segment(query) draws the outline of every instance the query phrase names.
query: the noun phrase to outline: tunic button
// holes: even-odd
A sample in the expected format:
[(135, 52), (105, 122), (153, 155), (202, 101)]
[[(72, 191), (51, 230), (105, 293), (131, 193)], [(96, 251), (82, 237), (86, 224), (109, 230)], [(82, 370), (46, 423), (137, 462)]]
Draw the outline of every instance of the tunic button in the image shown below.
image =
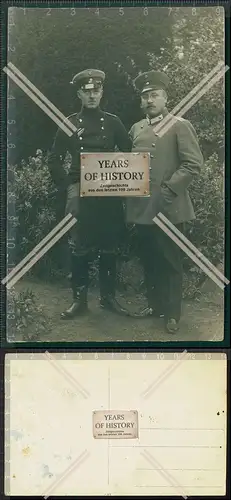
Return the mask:
[(82, 123), (82, 119), (79, 119), (79, 122)]
[(79, 139), (82, 140), (82, 137), (80, 135)]
[(152, 155), (149, 157), (154, 158), (154, 156)]
[(104, 127), (101, 127), (102, 130), (104, 130)]
[(143, 128), (143, 125), (141, 125), (141, 128)]
[(85, 148), (82, 147), (79, 149), (83, 150)]
[(155, 147), (155, 143), (152, 143), (152, 147)]
[(104, 118), (100, 118), (101, 121), (104, 121)]

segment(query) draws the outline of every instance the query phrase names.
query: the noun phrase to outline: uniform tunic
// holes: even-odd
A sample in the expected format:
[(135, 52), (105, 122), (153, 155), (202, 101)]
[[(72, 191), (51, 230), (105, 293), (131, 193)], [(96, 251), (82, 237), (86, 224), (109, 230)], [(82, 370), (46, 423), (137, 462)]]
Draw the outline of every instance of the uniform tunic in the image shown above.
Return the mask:
[[(182, 118), (176, 118), (176, 122), (171, 127), (161, 138), (153, 130), (155, 125), (150, 123), (145, 119), (133, 125), (130, 132), (131, 137), (133, 141), (133, 151), (146, 152), (150, 152), (150, 197), (142, 198), (129, 198), (127, 201), (127, 221), (132, 223), (153, 225), (153, 219), (157, 213), (161, 186), (166, 185), (175, 193), (176, 197), (166, 213), (166, 215), (173, 224), (177, 224), (191, 220), (195, 218), (194, 210), (192, 204), (187, 188), (194, 178), (198, 175), (203, 164), (203, 160), (195, 130), (189, 121)], [(162, 115), (172, 117), (171, 113), (166, 112)]]
[[(189, 121), (178, 117), (172, 127), (160, 138), (154, 131), (155, 124), (146, 119), (134, 124), (130, 132), (133, 142), (133, 151), (150, 152), (150, 197), (142, 198), (129, 198), (126, 203), (127, 209), (127, 221), (136, 225), (139, 252), (144, 271), (149, 307), (156, 309), (158, 313), (163, 313), (167, 319), (172, 318), (179, 322), (181, 311), (183, 269), (182, 264), (182, 253), (180, 249), (165, 232), (156, 225), (152, 220), (161, 210), (171, 222), (182, 232), (184, 222), (192, 220), (195, 216), (192, 204), (187, 188), (194, 178), (198, 175), (203, 164), (203, 159), (194, 128)], [(163, 189), (169, 188), (173, 200), (170, 205), (164, 204), (165, 209), (160, 209)], [(164, 111), (163, 116), (171, 115)]]
[[(124, 228), (124, 210), (121, 198), (85, 197), (80, 197), (80, 153), (89, 152), (114, 152), (117, 148), (123, 152), (130, 152), (132, 144), (128, 134), (121, 121), (117, 116), (107, 113), (98, 108), (93, 110), (84, 108), (80, 113), (76, 113), (68, 117), (78, 130), (69, 138), (60, 128), (57, 132), (48, 163), (51, 175), (58, 188), (60, 195), (67, 194), (66, 214), (70, 212), (77, 217), (78, 221), (71, 231), (72, 240), (77, 254), (95, 250), (116, 251)], [(72, 165), (67, 176), (63, 167), (63, 161), (68, 150), (72, 157)]]

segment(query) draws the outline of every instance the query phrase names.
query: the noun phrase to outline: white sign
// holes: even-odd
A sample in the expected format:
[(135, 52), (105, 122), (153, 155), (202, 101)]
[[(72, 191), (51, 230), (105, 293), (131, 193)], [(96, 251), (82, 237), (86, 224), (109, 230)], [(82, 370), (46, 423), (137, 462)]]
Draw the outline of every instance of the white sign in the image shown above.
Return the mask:
[(149, 177), (150, 153), (123, 153), (118, 152), (114, 153), (81, 153), (81, 172), (80, 197), (97, 196), (120, 196), (124, 197), (133, 196), (149, 196)]
[(94, 438), (100, 439), (105, 438), (110, 439), (114, 438), (121, 439), (131, 439), (138, 438), (138, 413), (136, 410), (124, 411), (110, 410), (105, 411), (93, 411), (93, 432)]

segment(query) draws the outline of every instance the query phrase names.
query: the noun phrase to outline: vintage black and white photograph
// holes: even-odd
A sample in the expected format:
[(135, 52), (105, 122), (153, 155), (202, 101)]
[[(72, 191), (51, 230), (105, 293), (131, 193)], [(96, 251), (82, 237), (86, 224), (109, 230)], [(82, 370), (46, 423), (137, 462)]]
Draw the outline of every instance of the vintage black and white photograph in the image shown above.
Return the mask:
[(221, 6), (179, 6), (173, 3), (162, 7), (90, 7), (30, 8), (12, 7), (8, 9), (8, 58), (3, 77), (7, 80), (7, 253), (7, 273), (2, 282), (7, 288), (7, 338), (9, 342), (36, 341), (40, 342), (191, 341), (222, 341), (224, 337), (224, 294), (230, 280), (225, 271), (225, 83), (229, 68), (225, 62), (225, 9)]

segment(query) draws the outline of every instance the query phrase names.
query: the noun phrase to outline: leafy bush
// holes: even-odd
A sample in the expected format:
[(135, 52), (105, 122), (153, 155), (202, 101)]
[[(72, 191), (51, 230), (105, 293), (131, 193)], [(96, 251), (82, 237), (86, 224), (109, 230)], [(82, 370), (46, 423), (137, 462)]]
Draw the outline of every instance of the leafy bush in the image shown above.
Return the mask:
[[(58, 222), (63, 215), (63, 206), (58, 206), (57, 191), (52, 182), (47, 165), (47, 157), (43, 154), (41, 150), (37, 150), (35, 157), (30, 157), (26, 163), (23, 159), (20, 165), (14, 167), (11, 171), (12, 175), (8, 183), (8, 192), (13, 191), (15, 194), (15, 204), (14, 211), (17, 215), (16, 227), (15, 229), (17, 245), (17, 251), (16, 260), (19, 261), (33, 249), (51, 230)], [(49, 276), (59, 274), (60, 265), (62, 260), (63, 242), (62, 239), (42, 257), (32, 269), (32, 273), (41, 276), (48, 274)], [(62, 215), (59, 213), (61, 208)]]
[[(16, 197), (16, 210), (18, 217), (17, 235), (19, 250), (17, 261), (28, 253), (55, 225), (61, 218), (58, 209), (57, 193), (51, 181), (47, 165), (47, 158), (38, 150), (36, 156), (29, 159), (28, 163), (22, 162), (22, 164), (14, 168), (14, 185), (9, 188), (14, 190)], [(191, 185), (190, 192), (197, 216), (196, 220), (189, 224), (186, 231), (186, 235), (199, 250), (215, 265), (223, 260), (224, 242), (224, 206), (223, 185), (224, 175), (223, 166), (219, 163), (217, 154), (213, 154), (205, 163), (201, 176)], [(134, 231), (130, 231), (119, 259), (118, 280), (118, 288), (125, 289), (131, 285), (135, 293), (142, 285), (142, 274), (137, 265), (137, 260), (134, 256)], [(63, 277), (69, 270), (67, 241), (64, 239), (46, 254), (32, 269), (32, 273), (51, 278), (53, 276)], [(191, 259), (185, 257), (185, 294), (193, 297), (206, 276)], [(91, 275), (92, 279), (92, 286), (97, 280), (97, 264), (93, 263)], [(67, 156), (65, 166), (67, 170), (71, 159)]]
[[(30, 289), (26, 289), (26, 290), (19, 293), (12, 289), (8, 298), (11, 303), (11, 309), (14, 313), (15, 318), (14, 321), (14, 325), (11, 325), (10, 332), (10, 336), (18, 338), (19, 335), (24, 340), (33, 340), (39, 338), (41, 334), (48, 333), (51, 329), (51, 325), (50, 320), (47, 316), (42, 305), (37, 303), (38, 301), (35, 295)], [(33, 333), (31, 336), (31, 331)]]

